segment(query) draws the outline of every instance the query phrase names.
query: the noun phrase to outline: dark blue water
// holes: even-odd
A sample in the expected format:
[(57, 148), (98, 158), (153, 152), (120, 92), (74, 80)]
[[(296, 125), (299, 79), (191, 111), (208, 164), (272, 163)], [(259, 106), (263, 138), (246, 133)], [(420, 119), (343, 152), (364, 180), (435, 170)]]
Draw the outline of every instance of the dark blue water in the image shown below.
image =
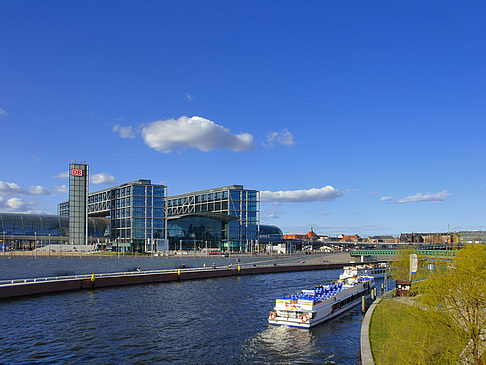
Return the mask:
[(361, 316), (360, 305), (336, 318), (309, 330), (268, 325), (267, 318), (277, 297), (336, 279), (342, 270), (274, 274), (143, 285), (31, 297), (0, 302), (0, 363), (89, 363), (106, 364), (131, 363), (238, 364), (354, 364), (359, 362), (359, 345)]

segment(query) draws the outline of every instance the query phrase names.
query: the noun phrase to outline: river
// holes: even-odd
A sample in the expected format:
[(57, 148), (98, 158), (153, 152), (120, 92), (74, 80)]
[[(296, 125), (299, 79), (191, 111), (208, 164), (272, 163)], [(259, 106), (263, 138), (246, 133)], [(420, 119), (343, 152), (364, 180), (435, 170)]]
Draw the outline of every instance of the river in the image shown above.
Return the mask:
[[(326, 270), (236, 277), (154, 284), (73, 292), (1, 301), (0, 331), (0, 363), (141, 363), (222, 364), (359, 364), (359, 344), (361, 321), (360, 305), (336, 318), (308, 330), (268, 325), (267, 318), (277, 297), (337, 279), (341, 270)], [(128, 261), (123, 265), (133, 265)]]

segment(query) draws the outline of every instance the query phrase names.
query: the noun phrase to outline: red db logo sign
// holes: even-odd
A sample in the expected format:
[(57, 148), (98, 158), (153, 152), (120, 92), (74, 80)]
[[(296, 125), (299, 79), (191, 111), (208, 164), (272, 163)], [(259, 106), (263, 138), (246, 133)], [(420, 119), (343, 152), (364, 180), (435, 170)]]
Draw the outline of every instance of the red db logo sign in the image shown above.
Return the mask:
[(83, 170), (81, 169), (72, 169), (71, 173), (73, 177), (74, 176), (83, 176)]

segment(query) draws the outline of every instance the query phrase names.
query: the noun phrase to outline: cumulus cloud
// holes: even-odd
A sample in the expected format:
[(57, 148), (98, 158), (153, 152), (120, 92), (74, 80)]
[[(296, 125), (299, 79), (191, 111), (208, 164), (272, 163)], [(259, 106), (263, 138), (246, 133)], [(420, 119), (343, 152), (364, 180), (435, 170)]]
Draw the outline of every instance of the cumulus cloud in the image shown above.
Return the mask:
[(53, 176), (56, 178), (69, 178), (69, 172), (67, 171), (63, 172), (58, 174), (59, 175)]
[(320, 188), (313, 188), (305, 190), (277, 191), (278, 192), (265, 191), (261, 191), (260, 196), (261, 201), (295, 202), (302, 202), (325, 201), (330, 201), (334, 200), (342, 195), (337, 189), (330, 185)]
[(449, 192), (445, 190), (444, 191), (437, 193), (428, 193), (424, 194), (420, 193), (403, 198), (400, 199), (395, 202), (399, 203), (420, 202), (441, 202), (446, 200), (451, 194), (447, 193)]
[(276, 132), (270, 132), (267, 136), (267, 145), (272, 147), (276, 145), (277, 144), (285, 146), (291, 146), (295, 143), (294, 140), (293, 134), (286, 129), (282, 130), (284, 131)]
[(104, 172), (100, 173), (91, 175), (90, 180), (92, 184), (112, 184), (116, 182), (116, 179), (111, 175)]
[(0, 181), (0, 194), (5, 195), (26, 195), (30, 193), (15, 183), (7, 182)]
[(35, 195), (45, 195), (49, 194), (49, 190), (39, 185), (35, 185), (37, 186), (31, 186), (29, 190), (30, 194)]
[(144, 126), (141, 132), (143, 139), (148, 146), (160, 152), (166, 153), (192, 148), (205, 152), (211, 151), (215, 149), (228, 149), (234, 152), (241, 152), (248, 151), (254, 148), (253, 139), (253, 135), (246, 133), (234, 134), (230, 133), (229, 129), (217, 124), (210, 120), (196, 116), (191, 117), (183, 116), (178, 119), (172, 119), (156, 121), (148, 124)]
[(390, 196), (384, 196), (380, 198), (380, 201), (388, 201), (392, 199), (392, 197)]
[(54, 191), (58, 193), (68, 193), (69, 191), (68, 186), (64, 184), (63, 185), (57, 186), (54, 187)]
[(3, 211), (13, 213), (34, 213), (32, 209), (36, 203), (32, 201), (26, 201), (20, 198), (13, 197), (15, 198), (6, 199), (0, 196), (0, 209)]
[(49, 190), (39, 185), (32, 186), (27, 190), (15, 183), (7, 182), (0, 181), (0, 194), (3, 195), (45, 195), (49, 194)]
[(131, 126), (120, 126), (119, 124), (115, 124), (112, 129), (113, 132), (115, 132), (119, 133), (120, 137), (123, 138), (134, 139), (135, 137), (135, 135)]

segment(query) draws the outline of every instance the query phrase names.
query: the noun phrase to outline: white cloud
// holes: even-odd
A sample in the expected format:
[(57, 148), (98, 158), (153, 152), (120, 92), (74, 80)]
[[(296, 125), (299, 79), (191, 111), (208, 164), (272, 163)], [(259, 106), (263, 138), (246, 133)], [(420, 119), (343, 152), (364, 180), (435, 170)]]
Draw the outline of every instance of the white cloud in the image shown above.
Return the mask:
[(30, 193), (15, 183), (6, 182), (0, 181), (0, 194), (7, 195), (27, 195)]
[(282, 130), (284, 131), (278, 132), (270, 132), (267, 136), (267, 145), (269, 146), (273, 146), (276, 144), (278, 144), (286, 146), (290, 146), (294, 145), (294, 141), (293, 134), (286, 129)]
[(53, 176), (56, 178), (69, 178), (69, 172), (67, 171), (63, 172), (58, 174), (59, 175)]
[(120, 126), (119, 124), (115, 124), (112, 129), (115, 132), (119, 133), (120, 137), (123, 138), (134, 139), (135, 137), (135, 135), (131, 126)]
[(253, 139), (253, 135), (246, 133), (234, 134), (230, 133), (229, 129), (217, 124), (210, 120), (196, 116), (190, 117), (183, 116), (178, 119), (172, 119), (156, 121), (148, 124), (141, 131), (142, 136), (146, 144), (151, 148), (164, 153), (169, 153), (175, 150), (177, 151), (189, 148), (194, 148), (204, 152), (208, 152), (217, 149), (222, 149), (226, 148), (234, 152), (239, 152), (248, 151), (254, 148)]
[(190, 102), (193, 100), (193, 96), (192, 95), (187, 93), (186, 95), (186, 99)]
[(444, 191), (437, 193), (428, 193), (424, 194), (420, 193), (403, 198), (396, 201), (398, 203), (420, 202), (441, 202), (446, 200), (451, 194), (447, 193), (449, 192), (445, 190)]
[(267, 215), (266, 214), (265, 219), (276, 219), (280, 218), (277, 214), (273, 213), (271, 213)]
[(0, 109), (0, 117), (6, 117), (7, 115), (7, 113), (2, 109)]
[(49, 194), (49, 190), (39, 185), (36, 186), (31, 186), (29, 190), (31, 195), (45, 195)]
[(390, 196), (384, 196), (380, 198), (380, 201), (388, 201), (392, 199), (392, 197)]
[(68, 193), (69, 191), (68, 186), (64, 184), (63, 185), (57, 186), (54, 187), (54, 191), (58, 193)]
[(115, 177), (104, 172), (101, 173), (90, 175), (90, 180), (92, 184), (112, 184), (116, 182), (116, 179), (114, 178)]
[(15, 198), (5, 199), (0, 196), (0, 209), (6, 212), (13, 213), (32, 213), (37, 212), (32, 210), (32, 209), (36, 202), (30, 201), (26, 201), (22, 199), (14, 197)]
[(269, 191), (261, 191), (260, 196), (260, 201), (268, 201), (291, 202), (302, 202), (325, 201), (330, 201), (334, 200), (342, 195), (337, 189), (329, 185), (321, 188), (315, 188), (304, 190), (282, 191), (273, 192)]

